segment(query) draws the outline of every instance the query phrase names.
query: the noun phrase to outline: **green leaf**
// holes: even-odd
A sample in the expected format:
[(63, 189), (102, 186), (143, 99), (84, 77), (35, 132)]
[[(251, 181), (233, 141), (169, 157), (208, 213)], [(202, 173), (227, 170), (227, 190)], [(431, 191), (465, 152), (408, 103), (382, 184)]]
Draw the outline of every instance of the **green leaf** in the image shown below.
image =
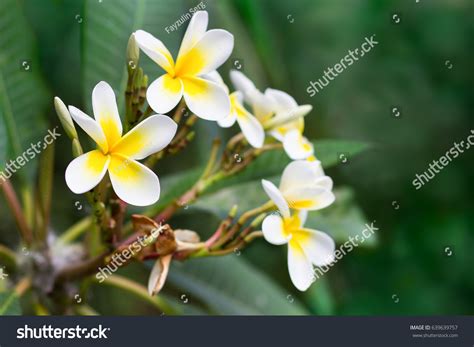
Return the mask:
[(304, 315), (308, 313), (304, 307), (296, 300), (290, 303), (285, 292), (268, 277), (263, 273), (253, 268), (243, 259), (235, 255), (229, 255), (224, 257), (195, 259), (183, 263), (173, 262), (168, 279), (170, 284), (181, 289), (191, 303), (195, 300), (201, 301), (213, 314), (224, 315)]
[[(101, 80), (108, 82), (115, 91), (118, 100), (119, 110), (124, 110), (124, 94), (127, 78), (126, 48), (129, 37), (136, 29), (142, 29), (149, 32), (163, 41), (171, 52), (176, 49), (181, 37), (176, 32), (166, 33), (165, 27), (170, 26), (182, 16), (184, 0), (122, 0), (106, 1), (88, 0), (85, 4), (82, 27), (83, 39), (83, 96), (87, 110), (91, 111), (91, 94), (94, 87)], [(144, 68), (146, 74), (150, 76), (150, 83), (162, 72), (161, 68), (141, 51), (139, 65)], [(175, 45), (170, 45), (168, 41), (172, 41)], [(188, 24), (183, 24), (181, 30)]]
[[(252, 163), (243, 171), (236, 175), (220, 182), (211, 188), (212, 192), (231, 185), (276, 176), (280, 176), (286, 166), (291, 160), (283, 150), (274, 150), (263, 154)], [(370, 148), (370, 145), (364, 142), (339, 140), (335, 139), (325, 139), (312, 141), (317, 159), (321, 160), (322, 166), (326, 169), (342, 162), (340, 157), (341, 155), (348, 160)]]
[(0, 292), (0, 316), (3, 315), (21, 315), (21, 308), (18, 296), (17, 295), (14, 291), (8, 291), (6, 292)]
[[(38, 69), (39, 65), (36, 58), (34, 37), (20, 6), (21, 2), (10, 0), (1, 0), (0, 5), (0, 28), (1, 32), (0, 39), (0, 135), (4, 140), (0, 140), (0, 158), (13, 158), (23, 153), (32, 143), (36, 143), (42, 136), (46, 135), (46, 122), (41, 113), (50, 102), (45, 86)], [(33, 167), (30, 162), (25, 168), (29, 173), (34, 172)], [(6, 144), (5, 137), (8, 139)]]
[(313, 314), (322, 315), (333, 315), (335, 307), (335, 299), (332, 294), (329, 285), (327, 278), (318, 278), (310, 287), (304, 294), (305, 301)]

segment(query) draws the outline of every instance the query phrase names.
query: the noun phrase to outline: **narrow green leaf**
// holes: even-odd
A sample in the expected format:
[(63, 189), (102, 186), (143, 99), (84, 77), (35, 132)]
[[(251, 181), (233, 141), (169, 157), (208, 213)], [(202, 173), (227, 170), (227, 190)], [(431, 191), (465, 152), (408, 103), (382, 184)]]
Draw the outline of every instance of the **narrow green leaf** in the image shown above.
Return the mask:
[(195, 259), (182, 263), (173, 262), (167, 281), (174, 286), (178, 287), (191, 303), (196, 299), (206, 305), (210, 313), (222, 315), (304, 315), (308, 313), (304, 307), (297, 301), (290, 302), (287, 298), (287, 294), (267, 276), (251, 266), (243, 259), (234, 254), (223, 257)]
[[(40, 75), (38, 62), (36, 58), (34, 37), (20, 6), (21, 2), (10, 0), (1, 0), (0, 5), (0, 27), (2, 33), (0, 37), (0, 132), (6, 133), (8, 140), (8, 151), (5, 155), (5, 143), (0, 142), (2, 155), (12, 159), (25, 151), (32, 143), (36, 143), (46, 130), (46, 123), (42, 112), (50, 101), (43, 81)], [(35, 166), (29, 163), (19, 173), (27, 172), (31, 175)]]
[(8, 291), (6, 292), (0, 292), (0, 316), (5, 315), (21, 315), (21, 308), (18, 296), (17, 295), (14, 291)]

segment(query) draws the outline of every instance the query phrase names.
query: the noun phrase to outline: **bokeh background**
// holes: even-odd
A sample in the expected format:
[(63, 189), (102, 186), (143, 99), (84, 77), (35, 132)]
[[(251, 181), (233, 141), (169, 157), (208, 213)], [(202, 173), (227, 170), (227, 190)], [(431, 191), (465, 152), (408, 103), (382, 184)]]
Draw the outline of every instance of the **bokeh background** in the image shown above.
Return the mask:
[[(415, 190), (411, 182), (421, 172), (474, 129), (473, 108), (473, 2), (468, 0), (353, 1), (309, 0), (282, 1), (268, 0), (202, 1), (210, 16), (210, 28), (225, 28), (235, 35), (235, 49), (230, 59), (220, 70), (225, 79), (230, 68), (239, 66), (262, 90), (271, 87), (287, 91), (301, 104), (312, 104), (315, 110), (306, 118), (306, 136), (312, 139), (335, 139), (361, 141), (371, 144), (371, 149), (326, 171), (339, 187), (351, 187), (341, 193), (351, 205), (330, 218), (346, 221), (347, 233), (360, 231), (360, 221), (373, 222), (380, 229), (374, 239), (345, 257), (305, 293), (299, 293), (291, 283), (286, 269), (286, 249), (257, 242), (238, 255), (173, 265), (163, 295), (188, 314), (308, 314), (331, 315), (416, 314), (425, 315), (474, 313), (474, 261), (473, 166), (474, 150), (466, 151), (420, 190)], [(164, 29), (201, 2), (178, 0), (0, 0), (0, 123), (6, 122), (6, 111), (11, 110), (23, 143), (44, 136), (48, 128), (58, 124), (51, 97), (58, 95), (68, 104), (89, 110), (92, 87), (103, 78), (118, 92), (126, 83), (125, 49), (130, 33), (140, 28), (157, 35), (176, 55), (186, 24), (169, 34)], [(62, 176), (70, 159), (70, 145), (65, 136), (58, 141), (54, 198), (53, 229), (57, 234), (87, 213), (86, 201), (68, 191)], [(221, 132), (214, 123), (199, 122), (197, 139), (186, 152), (161, 163), (158, 172), (165, 182), (179, 182), (183, 176), (205, 160), (211, 139)], [(240, 188), (206, 197), (207, 201), (187, 208), (174, 222), (208, 234), (218, 221), (219, 211), (208, 206), (227, 207), (248, 197)], [(97, 311), (104, 314), (157, 314), (140, 302), (115, 289), (97, 285), (88, 299)], [(312, 98), (305, 92), (310, 81), (322, 77), (324, 72), (374, 33), (379, 44)], [(17, 241), (16, 230), (1, 198), (0, 242), (14, 246)], [(149, 268), (133, 265), (119, 272), (146, 284)], [(161, 71), (143, 54), (140, 63), (152, 80)], [(7, 146), (5, 128), (0, 126), (0, 146)], [(9, 157), (11, 150), (0, 155), (0, 164)], [(35, 162), (30, 162), (27, 170), (34, 176)], [(358, 220), (352, 224), (347, 220), (347, 213)], [(78, 211), (78, 201), (85, 206)]]

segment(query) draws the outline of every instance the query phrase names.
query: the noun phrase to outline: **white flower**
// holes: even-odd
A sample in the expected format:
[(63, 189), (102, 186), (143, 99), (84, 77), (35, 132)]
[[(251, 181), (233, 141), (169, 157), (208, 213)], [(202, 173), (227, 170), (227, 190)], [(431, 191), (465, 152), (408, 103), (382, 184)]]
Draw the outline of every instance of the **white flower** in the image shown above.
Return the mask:
[(251, 105), (253, 112), (266, 130), (279, 141), (283, 141), (283, 137), (288, 130), (297, 129), (302, 133), (304, 129), (304, 121), (303, 117), (309, 113), (312, 109), (312, 105), (298, 105), (294, 98), (285, 92), (275, 89), (267, 88), (264, 93), (257, 89), (253, 82), (240, 71), (232, 70), (230, 73), (231, 80), (237, 90), (243, 93), (245, 101)]
[[(230, 99), (231, 107), (230, 113), (223, 119), (218, 121), (219, 126), (226, 128), (230, 127), (237, 121), (241, 129), (243, 134), (251, 146), (258, 148), (262, 147), (265, 139), (265, 132), (258, 119), (245, 109), (243, 105), (243, 93), (237, 90), (229, 95)], [(229, 92), (228, 88), (217, 71), (213, 71), (205, 77), (221, 85), (228, 94)]]
[(292, 216), (288, 215), (283, 217), (275, 214), (271, 214), (264, 219), (262, 227), (264, 238), (270, 243), (276, 245), (288, 244), (288, 268), (291, 280), (297, 289), (301, 291), (307, 290), (314, 280), (313, 269), (313, 265), (318, 266), (329, 265), (334, 259), (335, 243), (331, 237), (321, 231), (305, 228), (304, 227), (307, 211), (300, 211)]
[(263, 187), (266, 193), (279, 209), (285, 217), (290, 215), (290, 208), (298, 210), (318, 210), (326, 207), (334, 202), (335, 197), (332, 191), (333, 183), (331, 178), (325, 175), (323, 170), (319, 161), (306, 161), (301, 160), (294, 161), (287, 165), (283, 172), (279, 188), (278, 188), (271, 182), (266, 180), (262, 180)]
[[(319, 161), (294, 161), (287, 166), (283, 173), (279, 188), (269, 181), (262, 180), (262, 184), (265, 191), (280, 211), (280, 215), (272, 214), (263, 219), (262, 231), (266, 240), (275, 245), (288, 244), (288, 267), (291, 279), (296, 288), (304, 292), (313, 282), (313, 265), (320, 266), (330, 264), (334, 259), (335, 244), (331, 237), (321, 231), (305, 228), (304, 225), (308, 210), (317, 210), (328, 206), (335, 200), (332, 190), (333, 182), (329, 177), (325, 176)], [(292, 215), (289, 208), (300, 210)]]
[(215, 70), (225, 62), (231, 54), (234, 43), (233, 35), (224, 30), (216, 29), (207, 31), (208, 15), (206, 11), (197, 11), (191, 19), (182, 41), (176, 62), (162, 42), (147, 32), (139, 30), (134, 33), (135, 39), (140, 49), (167, 72), (153, 82), (147, 90), (147, 100), (154, 111), (161, 113), (166, 113), (175, 107), (183, 96), (189, 109), (198, 117), (209, 120), (218, 120), (227, 116), (230, 111), (230, 101), (228, 95), (221, 86), (201, 77)]
[(154, 172), (137, 161), (161, 150), (171, 142), (177, 130), (177, 124), (169, 117), (162, 115), (153, 115), (143, 121), (122, 137), (122, 125), (117, 107), (115, 95), (110, 85), (102, 81), (97, 84), (92, 93), (92, 104), (95, 120), (73, 106), (69, 106), (70, 113), (75, 122), (97, 143), (98, 149), (86, 153), (73, 160), (67, 168), (65, 176), (68, 187), (76, 194), (82, 194), (94, 188), (108, 172), (114, 190), (118, 197), (129, 204), (139, 206), (151, 205), (159, 199), (160, 193), (160, 186), (158, 178)]

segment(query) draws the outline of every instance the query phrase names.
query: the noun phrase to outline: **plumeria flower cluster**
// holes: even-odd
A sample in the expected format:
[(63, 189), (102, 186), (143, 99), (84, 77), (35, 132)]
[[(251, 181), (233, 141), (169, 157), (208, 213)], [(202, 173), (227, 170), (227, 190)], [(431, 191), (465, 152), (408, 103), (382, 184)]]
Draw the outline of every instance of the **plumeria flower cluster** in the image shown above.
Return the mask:
[[(156, 174), (150, 169), (153, 165), (145, 165), (139, 162), (173, 145), (183, 131), (177, 131), (180, 117), (164, 115), (182, 103), (198, 118), (215, 122), (225, 129), (237, 123), (243, 134), (238, 139), (254, 148), (263, 148), (266, 142), (281, 142), (285, 151), (293, 161), (284, 170), (279, 187), (266, 180), (262, 181), (264, 190), (279, 210), (278, 214), (267, 215), (263, 221), (262, 230), (252, 234), (247, 234), (256, 224), (260, 225), (264, 216), (251, 223), (241, 237), (234, 238), (247, 219), (231, 225), (236, 212), (232, 212), (209, 240), (201, 243), (197, 233), (188, 230), (172, 229), (167, 225), (152, 247), (147, 247), (147, 256), (157, 260), (150, 276), (148, 288), (151, 295), (158, 293), (163, 287), (172, 257), (185, 257), (194, 252), (206, 256), (217, 250), (221, 255), (257, 235), (276, 245), (288, 244), (288, 266), (291, 279), (299, 290), (305, 291), (313, 281), (313, 266), (320, 266), (333, 262), (334, 242), (326, 233), (304, 227), (307, 213), (327, 207), (334, 202), (333, 181), (324, 173), (320, 162), (315, 158), (313, 146), (304, 136), (304, 118), (313, 108), (309, 105), (300, 105), (286, 92), (269, 88), (262, 92), (241, 71), (231, 71), (229, 77), (235, 89), (232, 93), (216, 70), (226, 61), (232, 52), (235, 38), (228, 32), (220, 29), (208, 30), (208, 13), (202, 10), (194, 14), (184, 35), (176, 60), (162, 42), (150, 33), (140, 30), (132, 33), (131, 40), (135, 57), (138, 61), (139, 49), (155, 62), (164, 73), (147, 87), (147, 78), (138, 81), (140, 91), (143, 87), (142, 102), (146, 98), (150, 112), (141, 112), (140, 108), (144, 104), (135, 104), (135, 110), (127, 104), (126, 123), (123, 127), (113, 88), (106, 82), (99, 82), (92, 91), (92, 118), (74, 106), (65, 107), (59, 99), (54, 100), (63, 126), (76, 147), (75, 158), (66, 169), (65, 177), (68, 187), (76, 194), (88, 193), (108, 178), (117, 197), (128, 205), (147, 206), (156, 203), (160, 196), (160, 183)], [(213, 147), (208, 165), (200, 180), (204, 180), (211, 176), (207, 182), (198, 181), (184, 197), (194, 199), (200, 194), (197, 190), (232, 172), (224, 166), (225, 150), (220, 166), (216, 163), (217, 149)], [(134, 229), (137, 234), (146, 226), (146, 233), (159, 228), (155, 221), (169, 218), (177, 208), (175, 204), (168, 207), (153, 220), (135, 216)], [(96, 148), (84, 154), (74, 127), (74, 121), (96, 142)], [(134, 82), (134, 71), (129, 70), (129, 83)]]
[(272, 244), (277, 245), (288, 244), (288, 266), (290, 277), (293, 283), (299, 290), (306, 291), (314, 280), (313, 265), (321, 266), (330, 264), (334, 259), (335, 244), (332, 238), (323, 232), (304, 227), (308, 211), (320, 210), (334, 203), (335, 197), (332, 191), (333, 183), (331, 178), (325, 175), (319, 161), (310, 161), (298, 160), (290, 163), (285, 169), (282, 175), (280, 184), (278, 189), (271, 181), (261, 180), (264, 190), (279, 210), (279, 214), (271, 214), (264, 219), (262, 229), (265, 239)]

